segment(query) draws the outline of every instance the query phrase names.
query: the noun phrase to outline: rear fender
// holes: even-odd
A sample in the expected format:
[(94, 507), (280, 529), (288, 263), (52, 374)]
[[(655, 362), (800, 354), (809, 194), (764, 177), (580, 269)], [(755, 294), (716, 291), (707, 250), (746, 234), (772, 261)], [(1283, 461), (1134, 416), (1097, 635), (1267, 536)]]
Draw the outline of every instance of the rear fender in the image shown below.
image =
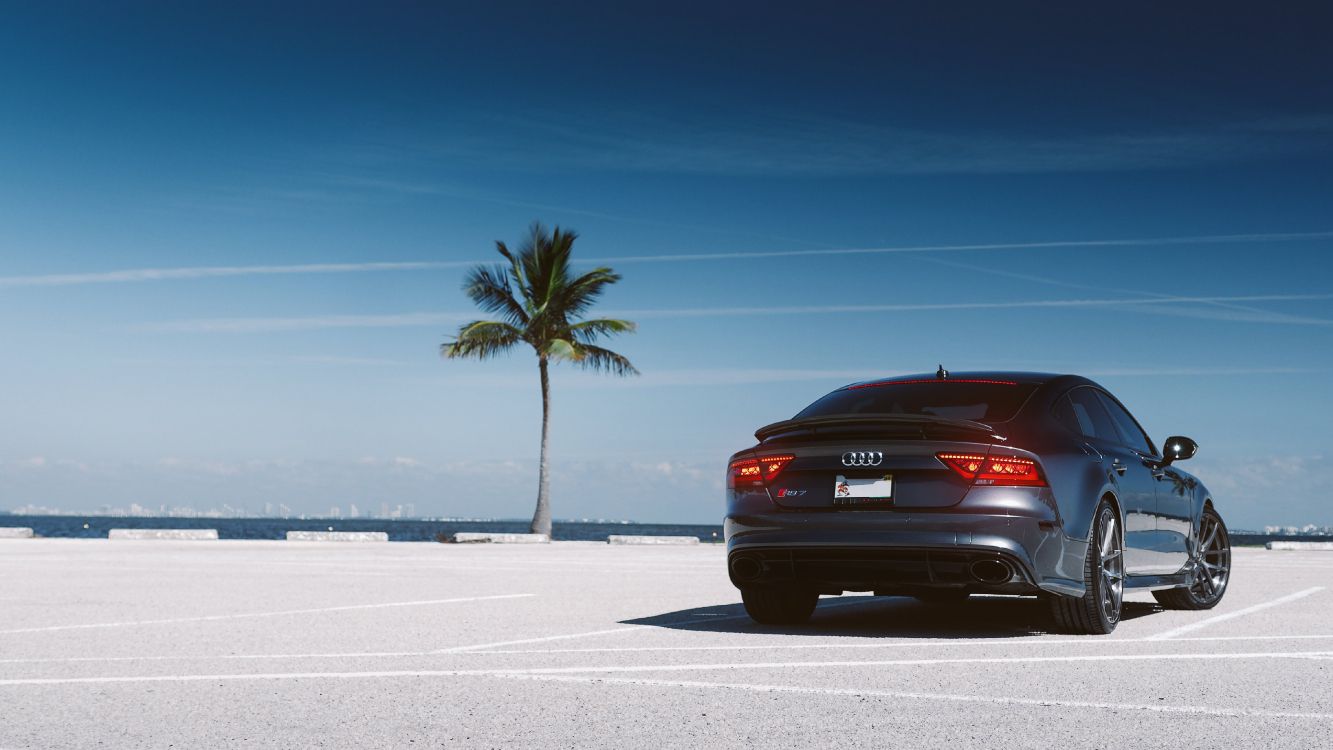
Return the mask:
[[(1118, 498), (1118, 488), (1111, 482), (1100, 463), (1085, 461), (1085, 467), (1073, 473), (1073, 481), (1066, 482), (1055, 495), (1065, 538), (1058, 570), (1060, 576), (1075, 581), (1082, 581), (1089, 541), (1092, 537), (1096, 511), (1103, 497)], [(1117, 499), (1115, 505), (1124, 529), (1124, 513)]]

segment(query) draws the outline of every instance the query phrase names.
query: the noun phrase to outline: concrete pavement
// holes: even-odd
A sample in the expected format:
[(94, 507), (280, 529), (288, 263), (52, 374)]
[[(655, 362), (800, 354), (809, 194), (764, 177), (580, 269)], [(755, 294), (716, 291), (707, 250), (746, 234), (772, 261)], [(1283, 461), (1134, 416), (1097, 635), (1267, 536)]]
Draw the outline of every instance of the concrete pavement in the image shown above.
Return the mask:
[(513, 546), (231, 541), (212, 543), (43, 539), (0, 542), (0, 747), (396, 746), (677, 747), (913, 747), (955, 745), (985, 747), (1320, 747), (1333, 737), (1333, 596), (1325, 585), (1333, 566), (1330, 553), (1236, 550), (1232, 587), (1222, 605), (1210, 612), (1164, 612), (1135, 594), (1117, 631), (1110, 637), (1047, 635), (1043, 610), (1034, 601), (983, 597), (958, 606), (927, 605), (906, 598), (826, 597), (809, 626), (761, 627), (745, 618), (726, 576), (720, 545), (635, 547), (588, 543)]

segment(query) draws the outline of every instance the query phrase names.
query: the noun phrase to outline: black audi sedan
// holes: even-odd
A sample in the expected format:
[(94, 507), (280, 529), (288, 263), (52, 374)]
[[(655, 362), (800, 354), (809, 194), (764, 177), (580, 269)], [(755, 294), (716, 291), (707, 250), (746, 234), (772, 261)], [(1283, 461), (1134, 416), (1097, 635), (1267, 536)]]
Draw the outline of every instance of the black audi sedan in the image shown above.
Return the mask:
[(1197, 444), (1186, 436), (1167, 437), (1160, 450), (1122, 403), (1098, 384), (1081, 376), (1009, 372), (947, 373), (942, 367), (937, 373), (862, 382), (842, 387), (819, 399), (792, 418), (758, 429), (757, 444), (733, 455), (728, 465), (725, 528), (730, 579), (740, 589), (747, 614), (761, 624), (798, 623), (810, 617), (821, 595), (857, 592), (914, 597), (931, 602), (960, 601), (975, 593), (1038, 596), (1049, 604), (1055, 630), (1102, 635), (1117, 627), (1125, 589), (1149, 590), (1164, 608), (1209, 609), (1222, 600), (1230, 575), (1230, 546), (1226, 528), (1206, 487), (1176, 464), (1195, 455)]

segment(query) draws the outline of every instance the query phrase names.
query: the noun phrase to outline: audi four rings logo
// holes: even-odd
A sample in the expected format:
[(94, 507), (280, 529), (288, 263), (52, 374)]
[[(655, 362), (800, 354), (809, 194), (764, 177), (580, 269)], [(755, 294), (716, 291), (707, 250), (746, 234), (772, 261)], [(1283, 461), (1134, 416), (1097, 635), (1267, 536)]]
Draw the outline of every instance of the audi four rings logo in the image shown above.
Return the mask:
[(866, 467), (877, 466), (881, 464), (883, 459), (883, 453), (876, 451), (853, 451), (842, 454), (842, 461), (843, 465), (851, 467)]

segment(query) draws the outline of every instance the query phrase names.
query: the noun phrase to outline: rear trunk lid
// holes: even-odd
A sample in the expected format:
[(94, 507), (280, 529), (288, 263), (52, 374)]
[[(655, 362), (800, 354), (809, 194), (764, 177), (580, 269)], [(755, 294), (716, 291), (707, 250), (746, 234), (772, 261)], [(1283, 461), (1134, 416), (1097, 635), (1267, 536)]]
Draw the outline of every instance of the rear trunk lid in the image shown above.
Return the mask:
[(1004, 441), (991, 426), (975, 422), (912, 415), (820, 417), (779, 422), (756, 431), (761, 443), (755, 450), (756, 455), (784, 454), (794, 457), (767, 487), (775, 505), (789, 509), (828, 510), (880, 510), (888, 508), (942, 508), (958, 504), (966, 494), (971, 483), (943, 463), (937, 454), (964, 453), (986, 456), (993, 445)]

